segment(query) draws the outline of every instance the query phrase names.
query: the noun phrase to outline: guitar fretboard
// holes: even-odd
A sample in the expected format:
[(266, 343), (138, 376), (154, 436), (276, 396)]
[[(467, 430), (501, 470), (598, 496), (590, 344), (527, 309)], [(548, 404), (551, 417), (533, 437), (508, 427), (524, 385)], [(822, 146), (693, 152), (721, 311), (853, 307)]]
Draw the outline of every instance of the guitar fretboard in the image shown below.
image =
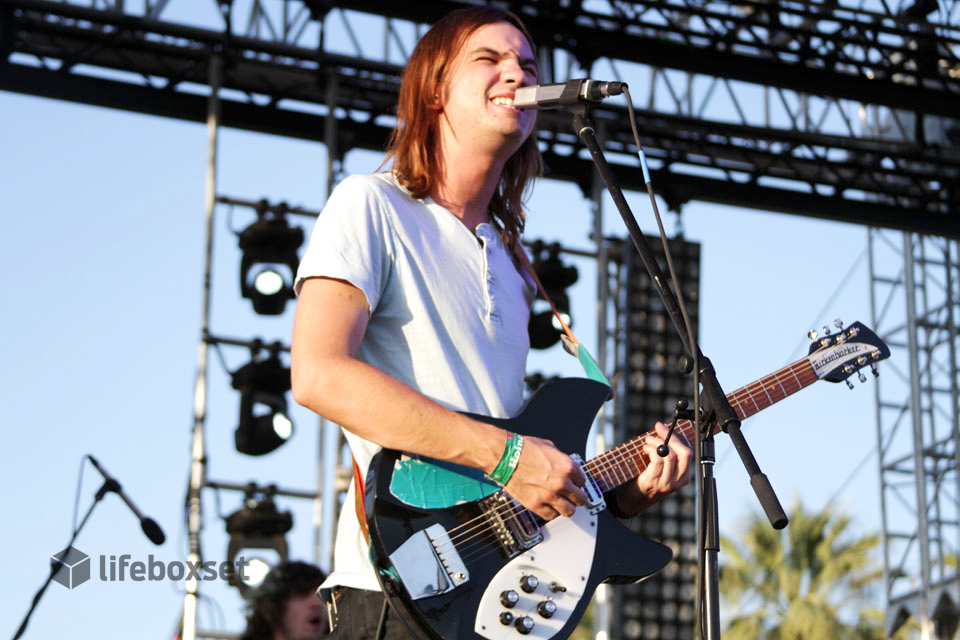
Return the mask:
[[(798, 361), (727, 395), (727, 399), (741, 420), (745, 419), (819, 380), (807, 357)], [(642, 434), (599, 455), (585, 464), (604, 493), (640, 475), (650, 461), (643, 447), (648, 434)], [(691, 447), (696, 437), (695, 428), (690, 420), (679, 420), (673, 436)]]

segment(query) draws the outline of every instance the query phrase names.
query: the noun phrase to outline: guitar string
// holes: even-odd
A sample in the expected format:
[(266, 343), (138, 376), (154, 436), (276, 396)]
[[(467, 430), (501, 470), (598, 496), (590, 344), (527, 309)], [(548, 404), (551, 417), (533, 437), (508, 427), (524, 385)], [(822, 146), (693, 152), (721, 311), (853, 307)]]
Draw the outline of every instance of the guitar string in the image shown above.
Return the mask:
[[(799, 365), (808, 364), (805, 358), (796, 363), (767, 376), (731, 394), (731, 398), (742, 406), (739, 400), (749, 398), (759, 411), (761, 408), (749, 388), (756, 386), (763, 390), (769, 401), (763, 408), (767, 408), (773, 404), (804, 388), (816, 380), (816, 376), (811, 380), (801, 381), (793, 369)], [(586, 464), (592, 475), (607, 475), (611, 471), (625, 476), (627, 482), (635, 476), (627, 476), (624, 467), (631, 473), (636, 472), (638, 465), (640, 474), (649, 463), (643, 457), (645, 453), (642, 449), (636, 450), (644, 445), (647, 434), (643, 434), (595, 458)], [(456, 547), (477, 538), (477, 535), (469, 535), (485, 524), (486, 514), (482, 514), (447, 532), (451, 544)], [(512, 501), (494, 509), (504, 521), (515, 519), (526, 509)], [(786, 371), (792, 373), (798, 384), (798, 389), (787, 392), (779, 378), (779, 374)], [(784, 392), (783, 396), (775, 399), (771, 397), (765, 383), (772, 378)], [(689, 421), (678, 421), (679, 432), (689, 447), (690, 441), (686, 432)], [(623, 456), (624, 450), (634, 449), (633, 456), (619, 460), (607, 460), (608, 454)], [(600, 488), (605, 492), (623, 483), (619, 482), (606, 489)], [(605, 478), (601, 478), (598, 484), (608, 484)], [(803, 372), (803, 374), (813, 373), (812, 367)], [(459, 530), (455, 536), (449, 534)], [(465, 526), (469, 528), (460, 532)], [(741, 415), (741, 419), (749, 416)]]

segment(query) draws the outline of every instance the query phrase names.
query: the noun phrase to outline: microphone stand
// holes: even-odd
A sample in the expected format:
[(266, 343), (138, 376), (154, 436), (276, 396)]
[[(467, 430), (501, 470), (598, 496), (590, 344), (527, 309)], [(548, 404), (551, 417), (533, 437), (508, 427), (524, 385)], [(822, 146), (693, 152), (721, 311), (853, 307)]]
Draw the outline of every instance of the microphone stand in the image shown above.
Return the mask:
[[(51, 562), (51, 570), (46, 580), (35, 595), (27, 612), (12, 640), (18, 640), (24, 633), (31, 617), (45, 591), (48, 587), (56, 573), (64, 568), (62, 565), (58, 565)], [(112, 488), (110, 481), (105, 481), (95, 495), (94, 500), (88, 509), (69, 541), (66, 548), (69, 549), (73, 544), (97, 505)]]
[[(789, 522), (768, 479), (760, 470), (740, 429), (741, 421), (727, 400), (711, 363), (687, 334), (678, 301), (668, 287), (630, 208), (604, 156), (587, 113), (588, 104), (582, 103), (569, 107), (573, 113), (573, 128), (588, 150), (599, 174), (618, 209), (641, 259), (653, 282), (688, 352), (698, 364), (704, 405), (704, 415), (709, 419), (701, 421), (701, 416), (695, 416), (699, 437), (695, 455), (698, 462), (698, 499), (700, 514), (698, 521), (700, 592), (704, 594), (704, 608), (706, 640), (720, 640), (718, 563), (719, 537), (716, 484), (713, 475), (715, 456), (713, 434), (720, 429), (728, 433), (750, 476), (753, 488), (774, 529), (782, 529)], [(643, 170), (648, 192), (653, 197), (652, 185), (644, 161)]]

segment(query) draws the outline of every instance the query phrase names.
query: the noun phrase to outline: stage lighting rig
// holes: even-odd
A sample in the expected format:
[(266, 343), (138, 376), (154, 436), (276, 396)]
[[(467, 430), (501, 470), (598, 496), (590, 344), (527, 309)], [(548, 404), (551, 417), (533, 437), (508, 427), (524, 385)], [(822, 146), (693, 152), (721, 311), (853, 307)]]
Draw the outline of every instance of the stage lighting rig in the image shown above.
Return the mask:
[(235, 442), (238, 452), (257, 457), (272, 452), (286, 442), (293, 435), (293, 425), (288, 416), (286, 394), (291, 388), (290, 369), (283, 365), (279, 357), (279, 345), (273, 345), (267, 358), (260, 358), (261, 349), (255, 343), (252, 360), (232, 374), (232, 386), (241, 393), (239, 424), (235, 433)]
[(304, 239), (304, 231), (299, 227), (291, 227), (287, 220), (288, 207), (284, 202), (271, 207), (264, 199), (256, 205), (257, 220), (238, 234), (239, 246), (243, 253), (240, 274), (242, 296), (251, 300), (255, 312), (262, 315), (278, 315), (283, 313), (287, 301), (294, 298), (293, 283), (299, 260), (297, 252)]
[[(556, 307), (567, 326), (572, 326), (572, 319), (570, 315), (570, 302), (566, 289), (574, 284), (579, 276), (576, 267), (563, 264), (559, 258), (560, 246), (557, 242), (546, 247), (541, 241), (535, 241), (529, 246), (533, 257), (532, 265), (546, 292)], [(550, 308), (532, 313), (528, 327), (531, 349), (547, 349), (558, 343), (563, 332), (561, 325)]]
[[(261, 488), (252, 483), (246, 488), (243, 508), (225, 517), (226, 530), (230, 537), (228, 542), (226, 571), (228, 584), (239, 589), (244, 596), (259, 584), (270, 569), (288, 558), (288, 549), (285, 535), (293, 526), (292, 514), (288, 511), (280, 512), (273, 499), (276, 489), (273, 485)], [(239, 572), (237, 562), (244, 562), (243, 570)]]

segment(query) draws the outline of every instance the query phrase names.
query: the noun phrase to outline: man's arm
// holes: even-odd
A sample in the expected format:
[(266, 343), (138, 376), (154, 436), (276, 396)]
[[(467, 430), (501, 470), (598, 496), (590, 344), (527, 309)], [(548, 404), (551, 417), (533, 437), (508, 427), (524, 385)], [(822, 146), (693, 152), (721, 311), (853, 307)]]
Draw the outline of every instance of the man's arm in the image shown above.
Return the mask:
[[(507, 432), (493, 425), (474, 420), (440, 405), (384, 372), (354, 357), (366, 329), (369, 313), (366, 297), (359, 289), (344, 281), (315, 277), (305, 281), (301, 287), (294, 324), (291, 363), (294, 400), (357, 435), (387, 448), (423, 455), (491, 472), (500, 460), (506, 443)], [(567, 455), (555, 448), (551, 441), (525, 436), (523, 449), (517, 468), (504, 488), (520, 503), (546, 519), (573, 513), (574, 505), (586, 504), (586, 494), (579, 488), (585, 481), (582, 472)]]

